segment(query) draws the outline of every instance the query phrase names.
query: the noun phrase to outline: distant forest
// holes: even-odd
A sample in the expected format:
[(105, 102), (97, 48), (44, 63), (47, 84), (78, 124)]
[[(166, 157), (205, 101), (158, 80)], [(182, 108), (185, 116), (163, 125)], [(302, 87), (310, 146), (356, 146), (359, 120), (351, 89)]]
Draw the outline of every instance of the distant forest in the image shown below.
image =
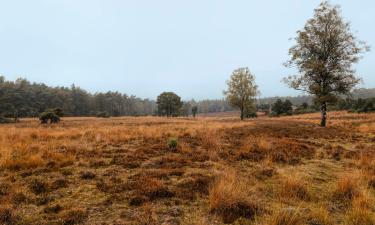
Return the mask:
[[(38, 116), (40, 113), (53, 108), (61, 108), (66, 116), (94, 116), (100, 113), (104, 112), (111, 116), (132, 116), (157, 115), (157, 105), (155, 100), (145, 99), (140, 98), (133, 95), (129, 95), (118, 92), (108, 92), (104, 93), (98, 92), (93, 94), (77, 86), (73, 85), (70, 87), (51, 87), (41, 83), (32, 83), (25, 79), (20, 78), (14, 81), (7, 81), (4, 76), (0, 76), (0, 115), (6, 116), (29, 117)], [(191, 114), (191, 107), (198, 106), (198, 113), (206, 113), (232, 111), (236, 110), (224, 99), (216, 100), (204, 100), (198, 101), (190, 100), (184, 102), (182, 115), (187, 115)], [(258, 105), (273, 104), (278, 99), (289, 99), (293, 105), (300, 105), (304, 103), (312, 104), (313, 100), (312, 96), (299, 96), (295, 97), (282, 97), (262, 98), (258, 99)], [(375, 97), (375, 88), (371, 89), (358, 89), (352, 92), (352, 99)]]

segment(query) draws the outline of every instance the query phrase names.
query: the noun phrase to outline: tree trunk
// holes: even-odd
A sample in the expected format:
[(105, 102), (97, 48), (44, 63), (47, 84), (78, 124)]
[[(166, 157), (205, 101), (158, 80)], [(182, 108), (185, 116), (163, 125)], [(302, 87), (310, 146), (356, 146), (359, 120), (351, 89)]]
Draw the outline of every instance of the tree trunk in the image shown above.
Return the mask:
[(321, 124), (319, 124), (323, 127), (326, 127), (326, 123), (327, 117), (326, 119), (327, 113), (327, 107), (326, 102), (323, 102), (321, 105)]
[(241, 108), (241, 120), (245, 119), (244, 118), (244, 110), (245, 109)]

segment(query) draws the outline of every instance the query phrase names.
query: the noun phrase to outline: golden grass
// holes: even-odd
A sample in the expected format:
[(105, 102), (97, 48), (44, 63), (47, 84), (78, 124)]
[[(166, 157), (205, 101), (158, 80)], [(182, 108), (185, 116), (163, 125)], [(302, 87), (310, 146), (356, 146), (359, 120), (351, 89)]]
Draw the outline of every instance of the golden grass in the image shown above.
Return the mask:
[(360, 207), (353, 207), (347, 214), (344, 221), (344, 225), (374, 225), (375, 223), (375, 219), (374, 215), (370, 210), (364, 209)]
[(269, 225), (304, 225), (305, 223), (305, 219), (301, 214), (301, 213), (298, 209), (292, 208), (285, 208), (283, 209), (282, 209), (276, 214), (272, 217), (269, 223)]
[(252, 200), (249, 186), (243, 181), (238, 179), (235, 171), (227, 171), (219, 177), (217, 181), (212, 187), (209, 192), (209, 206), (211, 211), (218, 214), (222, 216), (225, 223), (230, 223), (235, 221), (238, 217), (252, 218), (261, 211), (261, 207), (254, 198)]
[(310, 200), (311, 196), (307, 187), (307, 184), (305, 183), (301, 180), (297, 178), (293, 177), (285, 177), (282, 182), (281, 187), (280, 197), (295, 200)]
[[(60, 124), (40, 125), (36, 119), (25, 119), (19, 124), (0, 125), (0, 201), (4, 206), (0, 210), (4, 218), (17, 219), (23, 225), (37, 220), (41, 224), (77, 223), (88, 224), (190, 224), (221, 224), (225, 222), (233, 222), (239, 224), (295, 225), (302, 224), (319, 224), (323, 225), (340, 224), (373, 224), (375, 178), (374, 130), (375, 114), (351, 114), (340, 112), (329, 113), (329, 127), (323, 129), (317, 125), (319, 114), (312, 114), (274, 118), (260, 117), (254, 120), (240, 121), (236, 118), (183, 118), (125, 117), (105, 119), (91, 118), (64, 118)], [(178, 148), (169, 148), (167, 144), (170, 138), (177, 138)], [(340, 146), (338, 161), (333, 156), (336, 146)]]
[(334, 191), (333, 195), (335, 199), (340, 200), (346, 202), (351, 201), (356, 197), (357, 197), (361, 194), (360, 189), (359, 179), (349, 174), (345, 174), (337, 181), (336, 188)]

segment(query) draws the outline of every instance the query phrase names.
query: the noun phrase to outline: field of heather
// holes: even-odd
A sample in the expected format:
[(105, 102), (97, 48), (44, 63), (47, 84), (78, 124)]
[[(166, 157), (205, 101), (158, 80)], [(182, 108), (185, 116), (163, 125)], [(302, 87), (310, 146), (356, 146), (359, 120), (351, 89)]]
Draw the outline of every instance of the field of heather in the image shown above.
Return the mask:
[(35, 119), (25, 119), (16, 124), (0, 125), (0, 224), (59, 224), (63, 225), (78, 224), (192, 224), (221, 224), (225, 223), (267, 225), (331, 225), (335, 224), (350, 225), (374, 225), (375, 218), (375, 114), (350, 114), (342, 112), (329, 113), (328, 128), (318, 127), (320, 114), (312, 114), (274, 118), (264, 117), (243, 121), (233, 117), (167, 118), (146, 117), (94, 118), (63, 118), (59, 125), (42, 125)]

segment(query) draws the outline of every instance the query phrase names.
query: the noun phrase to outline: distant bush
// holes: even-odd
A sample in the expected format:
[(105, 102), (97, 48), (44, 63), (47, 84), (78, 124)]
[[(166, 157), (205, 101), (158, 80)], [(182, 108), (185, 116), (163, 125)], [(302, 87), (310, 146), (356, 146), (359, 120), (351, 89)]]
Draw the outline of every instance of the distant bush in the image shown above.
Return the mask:
[(256, 118), (257, 116), (256, 112), (254, 111), (250, 111), (252, 112), (246, 112), (245, 117), (248, 118)]
[(277, 100), (272, 106), (272, 111), (271, 115), (273, 116), (290, 115), (293, 113), (292, 103), (288, 100), (282, 101), (281, 99), (277, 99)]
[(40, 122), (43, 124), (52, 123), (50, 124), (55, 123), (59, 123), (60, 121), (60, 117), (53, 112), (49, 111), (47, 111), (42, 113), (41, 113), (39, 117)]
[(49, 111), (50, 111), (56, 114), (57, 116), (62, 117), (64, 116), (63, 110), (60, 108), (56, 108), (48, 110)]
[(177, 138), (171, 138), (169, 139), (167, 144), (169, 149), (174, 150), (176, 149), (178, 145), (178, 141)]
[(96, 115), (96, 117), (101, 118), (108, 118), (111, 116), (106, 112), (98, 112)]

